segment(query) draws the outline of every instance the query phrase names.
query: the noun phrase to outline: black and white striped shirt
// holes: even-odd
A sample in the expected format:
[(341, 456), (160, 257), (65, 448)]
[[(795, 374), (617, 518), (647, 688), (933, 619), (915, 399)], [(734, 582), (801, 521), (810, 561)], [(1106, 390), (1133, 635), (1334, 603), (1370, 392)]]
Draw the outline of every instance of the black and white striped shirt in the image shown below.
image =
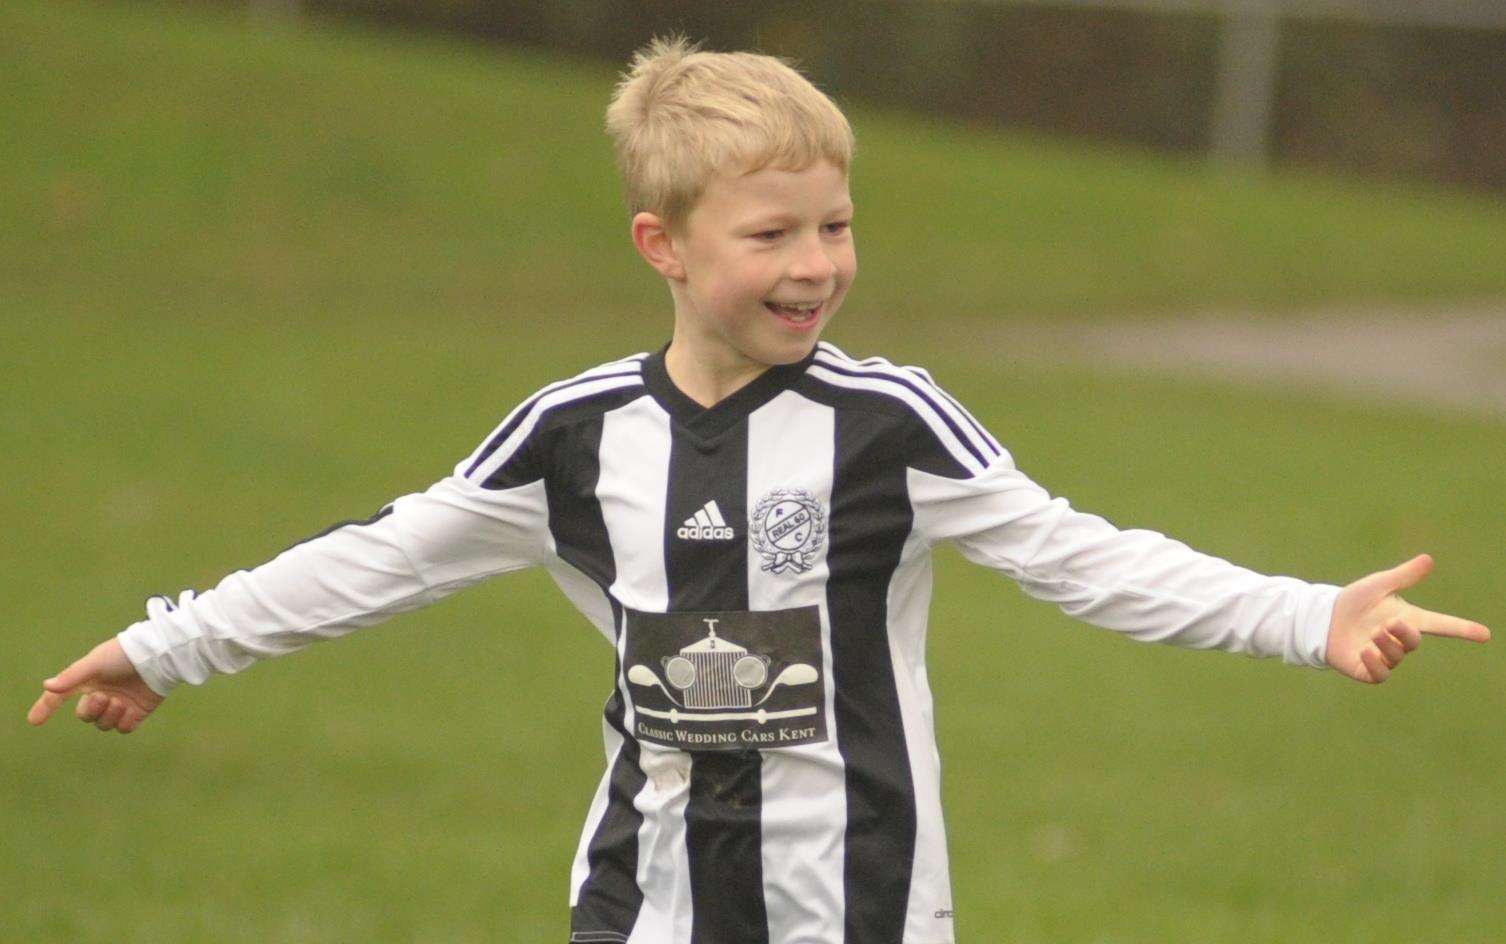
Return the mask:
[(209, 593), (148, 601), (148, 618), (119, 635), (126, 653), (160, 693), (412, 609), (498, 573), (540, 564), (616, 650), (616, 671), (604, 721), (606, 767), (587, 816), (570, 878), (571, 941), (643, 944), (940, 944), (955, 939), (931, 702), (924, 662), (933, 545), (945, 540), (1075, 617), (1146, 640), (1280, 657), (1320, 668), (1336, 587), (1256, 574), (1148, 530), (1119, 530), (1101, 517), (1075, 511), (1020, 473), (999, 443), (924, 371), (875, 358), (855, 360), (823, 341), (800, 363), (774, 367), (709, 409), (674, 388), (660, 352), (605, 364), (544, 388), (519, 406), (447, 477), (425, 492), (399, 498), (374, 519), (337, 528), (252, 571), (234, 573)]

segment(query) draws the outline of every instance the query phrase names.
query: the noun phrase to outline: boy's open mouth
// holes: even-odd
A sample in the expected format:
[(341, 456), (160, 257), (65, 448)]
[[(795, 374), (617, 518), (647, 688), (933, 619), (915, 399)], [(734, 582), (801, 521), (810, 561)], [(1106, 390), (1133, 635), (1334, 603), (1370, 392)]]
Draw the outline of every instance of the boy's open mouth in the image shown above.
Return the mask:
[(825, 307), (825, 301), (820, 302), (814, 307), (784, 305), (766, 300), (765, 307), (781, 319), (795, 327), (805, 327), (816, 324)]

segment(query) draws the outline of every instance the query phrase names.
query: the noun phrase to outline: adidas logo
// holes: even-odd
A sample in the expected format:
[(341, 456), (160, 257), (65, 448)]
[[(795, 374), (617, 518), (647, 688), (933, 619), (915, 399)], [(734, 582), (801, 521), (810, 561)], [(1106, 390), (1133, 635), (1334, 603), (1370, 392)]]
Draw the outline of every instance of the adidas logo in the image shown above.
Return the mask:
[(702, 541), (715, 540), (730, 540), (734, 538), (734, 531), (725, 521), (714, 499), (708, 502), (681, 526), (677, 529), (676, 534), (681, 539)]

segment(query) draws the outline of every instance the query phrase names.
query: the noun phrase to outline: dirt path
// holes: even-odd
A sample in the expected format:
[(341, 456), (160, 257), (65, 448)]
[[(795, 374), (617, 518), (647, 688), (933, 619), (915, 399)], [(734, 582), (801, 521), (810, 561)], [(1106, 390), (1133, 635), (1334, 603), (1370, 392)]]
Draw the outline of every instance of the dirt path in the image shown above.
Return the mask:
[(1228, 316), (1148, 322), (1121, 322), (1089, 326), (1041, 325), (1011, 335), (1031, 339), (1021, 355), (1048, 363), (1099, 363), (1136, 370), (1165, 371), (1248, 383), (1310, 387), (1343, 396), (1417, 403), (1422, 408), (1442, 408), (1506, 418), (1506, 300), (1502, 301), (1446, 310), (1389, 312), (1331, 309), (1298, 318), (1278, 321)]

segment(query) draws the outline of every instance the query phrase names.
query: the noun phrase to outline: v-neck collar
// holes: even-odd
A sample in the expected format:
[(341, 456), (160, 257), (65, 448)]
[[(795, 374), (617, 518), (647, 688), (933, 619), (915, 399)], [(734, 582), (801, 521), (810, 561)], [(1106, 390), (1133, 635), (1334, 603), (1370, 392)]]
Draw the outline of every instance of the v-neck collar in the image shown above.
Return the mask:
[(733, 427), (750, 414), (792, 385), (814, 360), (818, 347), (814, 346), (806, 357), (795, 363), (771, 366), (741, 388), (709, 407), (704, 407), (679, 389), (669, 377), (665, 365), (666, 344), (643, 361), (642, 372), (645, 387), (658, 404), (683, 428), (703, 440), (717, 437)]

